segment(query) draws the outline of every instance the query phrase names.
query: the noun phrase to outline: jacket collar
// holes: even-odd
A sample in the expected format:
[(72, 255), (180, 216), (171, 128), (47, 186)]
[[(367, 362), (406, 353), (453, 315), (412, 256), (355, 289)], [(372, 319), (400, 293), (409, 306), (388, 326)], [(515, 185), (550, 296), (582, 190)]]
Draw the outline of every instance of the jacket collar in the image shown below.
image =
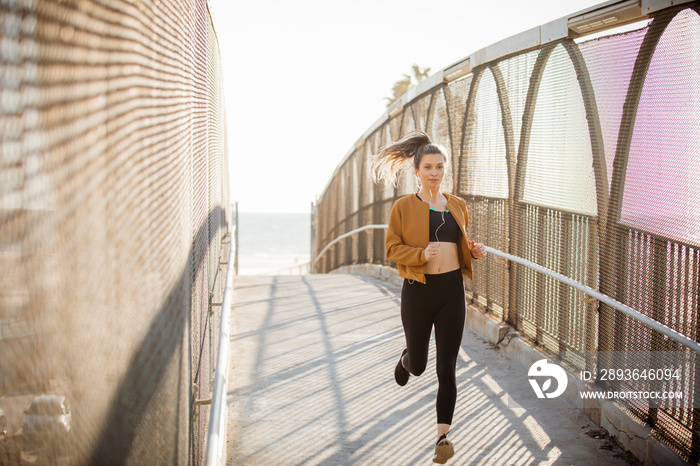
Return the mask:
[[(442, 193), (447, 199), (447, 210), (453, 211), (458, 208), (458, 203), (456, 197), (448, 193)], [(412, 196), (416, 201), (427, 206), (428, 206), (428, 203), (419, 198), (417, 193), (414, 193)]]

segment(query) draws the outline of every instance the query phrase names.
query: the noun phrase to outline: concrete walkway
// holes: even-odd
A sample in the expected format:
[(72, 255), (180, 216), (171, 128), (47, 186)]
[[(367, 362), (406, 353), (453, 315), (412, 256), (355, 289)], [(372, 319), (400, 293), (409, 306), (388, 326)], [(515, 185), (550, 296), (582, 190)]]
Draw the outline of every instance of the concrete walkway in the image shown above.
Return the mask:
[[(404, 344), (399, 312), (399, 287), (353, 275), (330, 275), (237, 277), (234, 282), (227, 423), (227, 465), (394, 465), (431, 464), (435, 439), (435, 399), (437, 386), (433, 343), (428, 368), (420, 378), (412, 377), (404, 388), (393, 381), (393, 369)], [(604, 438), (595, 438), (596, 427), (574, 409), (553, 398), (537, 405), (527, 378), (527, 369), (504, 356), (498, 349), (466, 329), (457, 366), (458, 398), (451, 436), (457, 452), (448, 465), (530, 465), (534, 464), (581, 465), (628, 465), (619, 457), (620, 451)]]

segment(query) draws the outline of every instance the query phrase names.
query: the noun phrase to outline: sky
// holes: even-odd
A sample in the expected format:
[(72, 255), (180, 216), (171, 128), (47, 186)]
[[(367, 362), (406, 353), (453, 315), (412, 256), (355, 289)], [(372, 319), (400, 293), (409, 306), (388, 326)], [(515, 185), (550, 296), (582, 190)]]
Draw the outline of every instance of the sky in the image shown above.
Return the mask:
[(518, 33), (557, 19), (601, 2), (589, 0), (504, 0), (493, 2), (482, 0), (434, 0), (430, 2), (411, 0), (208, 0), (218, 40), (223, 67), (232, 201), (237, 201), (241, 212), (310, 212), (312, 202), (321, 195), (336, 167), (361, 136), (386, 110), (386, 99), (394, 83), (410, 72), (413, 64), (431, 68), (431, 74), (445, 68), (480, 49)]

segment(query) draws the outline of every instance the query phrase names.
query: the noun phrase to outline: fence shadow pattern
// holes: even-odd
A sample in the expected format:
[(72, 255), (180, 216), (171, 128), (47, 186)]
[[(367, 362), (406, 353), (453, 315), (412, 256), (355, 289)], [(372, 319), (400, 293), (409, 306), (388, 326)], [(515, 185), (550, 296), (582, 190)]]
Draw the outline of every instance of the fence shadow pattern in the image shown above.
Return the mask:
[[(221, 260), (228, 257), (230, 209), (221, 66), (218, 42), (205, 0), (143, 1), (112, 1), (86, 2), (2, 2), (0, 16), (1, 67), (0, 175), (0, 406), (8, 415), (9, 440), (25, 449), (23, 455), (36, 455), (50, 464), (201, 464), (209, 416), (208, 406), (195, 406), (194, 400), (210, 398), (220, 311), (224, 282)], [(47, 393), (65, 395), (72, 406), (72, 429), (58, 449), (35, 450), (18, 431), (23, 411), (35, 395)]]
[[(339, 241), (318, 258), (313, 256), (337, 237), (367, 224), (387, 224), (392, 203), (400, 196), (417, 191), (413, 170), (407, 169), (395, 189), (374, 184), (367, 168), (367, 159), (383, 145), (414, 129), (424, 130), (452, 154), (446, 188), (467, 201), (470, 217), (469, 236), (490, 246), (540, 264), (598, 290), (699, 342), (700, 317), (700, 139), (700, 90), (700, 7), (697, 2), (660, 11), (631, 31), (590, 39), (564, 39), (480, 65), (464, 78), (431, 87), (363, 137), (341, 163), (314, 207), (312, 257), (317, 272), (326, 272), (347, 264), (368, 263), (389, 265), (384, 252), (385, 230), (365, 230)], [(578, 291), (530, 269), (491, 256), (475, 263), (475, 279), (466, 283), (468, 299), (554, 354), (593, 354), (597, 351), (626, 351), (636, 355), (687, 350), (612, 308), (589, 300)], [(646, 400), (627, 400), (624, 408), (654, 427), (656, 433), (684, 457), (697, 459), (700, 452), (700, 415), (699, 410), (649, 406)], [(686, 391), (688, 407), (697, 406), (700, 375), (695, 367), (685, 368), (683, 387), (668, 381), (661, 389)], [(597, 364), (596, 357), (567, 360), (577, 370), (591, 370)], [(648, 367), (648, 360), (625, 360), (626, 367)], [(650, 390), (650, 383), (640, 381), (624, 389)], [(605, 387), (621, 389), (619, 382), (597, 382)]]

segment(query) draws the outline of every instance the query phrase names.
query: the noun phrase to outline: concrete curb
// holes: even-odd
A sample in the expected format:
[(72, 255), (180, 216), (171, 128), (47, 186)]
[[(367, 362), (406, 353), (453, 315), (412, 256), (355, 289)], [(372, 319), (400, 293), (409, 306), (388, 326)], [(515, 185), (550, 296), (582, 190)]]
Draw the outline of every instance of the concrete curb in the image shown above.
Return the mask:
[[(611, 401), (591, 399), (583, 400), (574, 395), (580, 391), (603, 391), (593, 383), (583, 383), (570, 368), (564, 367), (567, 372), (569, 386), (577, 387), (565, 393), (566, 401), (580, 411), (594, 423), (608, 432), (622, 447), (630, 452), (645, 465), (690, 465), (674, 451), (658, 439), (652, 432), (650, 427), (629, 415)], [(529, 342), (521, 338), (518, 332), (508, 325), (493, 318), (475, 307), (468, 305), (467, 309), (465, 327), (470, 328), (486, 340), (499, 346), (510, 359), (528, 369), (534, 362), (549, 357)], [(384, 266), (369, 264), (360, 264), (340, 267), (330, 273), (345, 273), (370, 277), (401, 286), (404, 278), (399, 277), (395, 269)]]

